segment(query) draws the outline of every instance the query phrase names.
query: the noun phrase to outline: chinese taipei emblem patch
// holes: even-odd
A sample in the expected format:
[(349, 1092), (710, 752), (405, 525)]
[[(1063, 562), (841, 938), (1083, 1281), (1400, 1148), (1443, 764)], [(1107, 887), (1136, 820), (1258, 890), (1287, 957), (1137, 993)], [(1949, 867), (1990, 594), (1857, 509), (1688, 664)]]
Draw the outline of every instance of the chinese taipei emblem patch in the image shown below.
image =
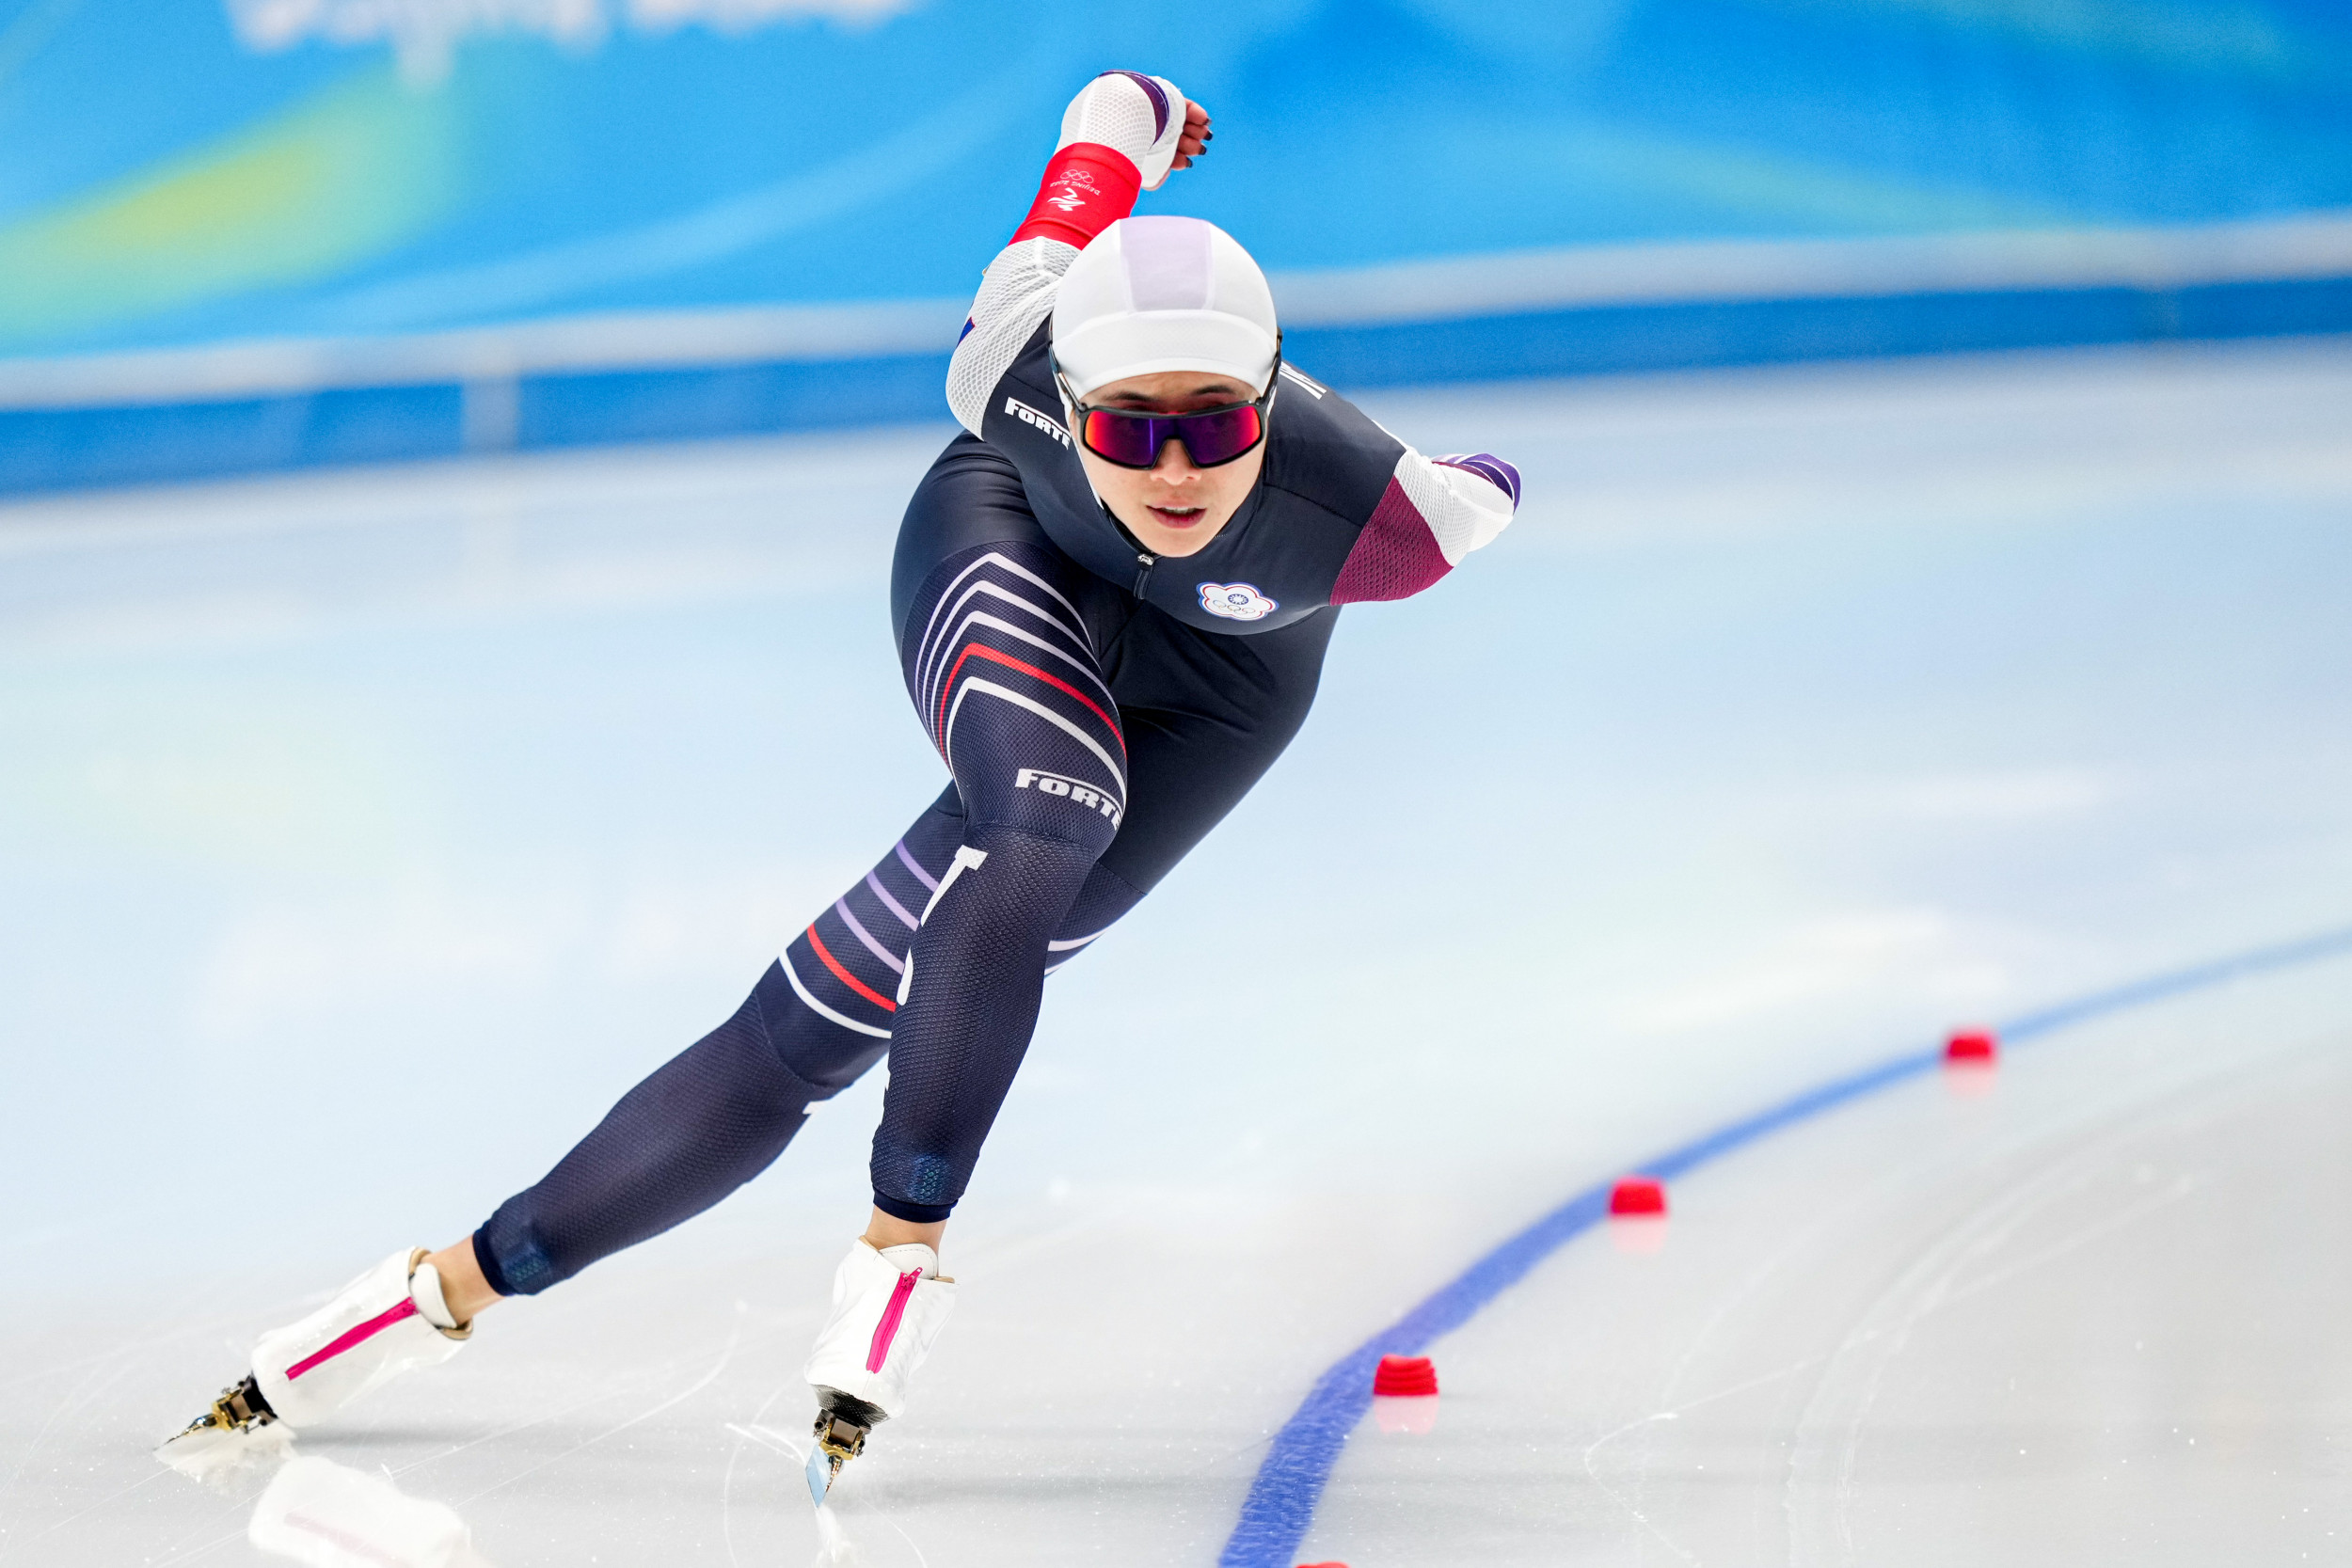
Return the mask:
[(1210, 613), (1223, 618), (1254, 623), (1279, 609), (1278, 601), (1265, 596), (1252, 585), (1246, 583), (1231, 583), (1203, 582), (1199, 585), (1200, 599), (1203, 609)]

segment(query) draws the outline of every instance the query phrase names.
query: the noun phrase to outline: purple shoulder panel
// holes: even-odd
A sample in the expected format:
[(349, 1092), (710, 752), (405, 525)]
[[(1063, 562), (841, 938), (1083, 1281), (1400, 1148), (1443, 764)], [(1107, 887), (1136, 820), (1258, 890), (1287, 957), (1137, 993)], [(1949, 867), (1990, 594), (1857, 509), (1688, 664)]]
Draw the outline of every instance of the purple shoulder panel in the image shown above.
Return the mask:
[(1332, 604), (1402, 599), (1428, 588), (1451, 569), (1424, 518), (1393, 478), (1352, 547), (1334, 584), (1329, 599)]
[(1493, 483), (1507, 495), (1515, 509), (1520, 499), (1520, 476), (1515, 466), (1494, 455), (1481, 452), (1472, 454), (1459, 454), (1436, 458), (1434, 462), (1475, 473)]

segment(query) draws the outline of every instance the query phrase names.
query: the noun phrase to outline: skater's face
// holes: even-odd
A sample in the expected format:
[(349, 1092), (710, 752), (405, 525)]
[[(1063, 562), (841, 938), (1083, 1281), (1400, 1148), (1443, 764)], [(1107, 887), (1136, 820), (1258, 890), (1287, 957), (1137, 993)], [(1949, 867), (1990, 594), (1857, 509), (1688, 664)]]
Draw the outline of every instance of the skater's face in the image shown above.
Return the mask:
[[(1079, 444), (1077, 452), (1098, 497), (1147, 550), (1159, 556), (1186, 557), (1205, 547), (1226, 525), (1261, 478), (1265, 447), (1263, 441), (1240, 457), (1207, 469), (1195, 465), (1182, 443), (1172, 439), (1164, 444), (1155, 466), (1148, 469), (1126, 468), (1104, 460)], [(1126, 378), (1091, 390), (1084, 400), (1088, 406), (1167, 414), (1189, 413), (1250, 402), (1263, 390), (1222, 376), (1192, 372), (1168, 372)]]

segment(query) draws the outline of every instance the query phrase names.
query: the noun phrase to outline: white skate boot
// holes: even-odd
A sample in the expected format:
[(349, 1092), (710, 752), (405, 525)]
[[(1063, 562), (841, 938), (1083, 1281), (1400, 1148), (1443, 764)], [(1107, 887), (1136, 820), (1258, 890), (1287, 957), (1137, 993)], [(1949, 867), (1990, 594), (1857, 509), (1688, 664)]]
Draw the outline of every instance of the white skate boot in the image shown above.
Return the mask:
[(345, 1287), (327, 1304), (291, 1325), (265, 1333), (256, 1344), (248, 1375), (215, 1400), (211, 1407), (166, 1448), (202, 1434), (247, 1431), (277, 1420), (295, 1428), (308, 1427), (410, 1368), (446, 1361), (471, 1336), (471, 1323), (459, 1323), (445, 1305), (438, 1271), (425, 1261), (425, 1248), (395, 1253)]
[(818, 1398), (814, 1444), (807, 1462), (807, 1479), (813, 1500), (821, 1508), (845, 1462), (858, 1454), (871, 1427), (904, 1411), (909, 1384), (954, 1306), (954, 1281), (938, 1275), (936, 1254), (927, 1245), (908, 1243), (879, 1250), (861, 1237), (835, 1271), (831, 1316), (818, 1336), (803, 1372)]

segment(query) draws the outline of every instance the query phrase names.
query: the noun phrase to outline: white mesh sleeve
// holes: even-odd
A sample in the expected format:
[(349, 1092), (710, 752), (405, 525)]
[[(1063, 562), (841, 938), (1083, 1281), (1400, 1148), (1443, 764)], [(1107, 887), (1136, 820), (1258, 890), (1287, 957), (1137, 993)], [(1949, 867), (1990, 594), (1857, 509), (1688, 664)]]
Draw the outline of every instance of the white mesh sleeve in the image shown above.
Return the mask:
[(1155, 190), (1167, 180), (1184, 127), (1186, 100), (1170, 80), (1116, 70), (1098, 76), (1075, 96), (1064, 113), (1057, 148), (1082, 141), (1109, 147), (1127, 156), (1136, 165), (1144, 188)]
[(1017, 358), (1039, 324), (1051, 312), (1062, 278), (1079, 252), (1069, 244), (1047, 238), (1034, 238), (1007, 246), (988, 266), (969, 317), (970, 325), (953, 352), (946, 385), (947, 402), (958, 421), (977, 436), (996, 385)]
[(1066, 111), (1060, 133), (1061, 146), (1082, 140), (1117, 149), (1140, 164), (1161, 134), (1152, 104), (1142, 90), (1124, 79), (1112, 78), (1094, 85), (1079, 94)]
[(1407, 446), (1395, 469), (1395, 481), (1425, 522), (1448, 565), (1457, 565), (1469, 553), (1491, 542), (1507, 527), (1514, 514), (1515, 500), (1504, 488), (1478, 472), (1432, 460)]

